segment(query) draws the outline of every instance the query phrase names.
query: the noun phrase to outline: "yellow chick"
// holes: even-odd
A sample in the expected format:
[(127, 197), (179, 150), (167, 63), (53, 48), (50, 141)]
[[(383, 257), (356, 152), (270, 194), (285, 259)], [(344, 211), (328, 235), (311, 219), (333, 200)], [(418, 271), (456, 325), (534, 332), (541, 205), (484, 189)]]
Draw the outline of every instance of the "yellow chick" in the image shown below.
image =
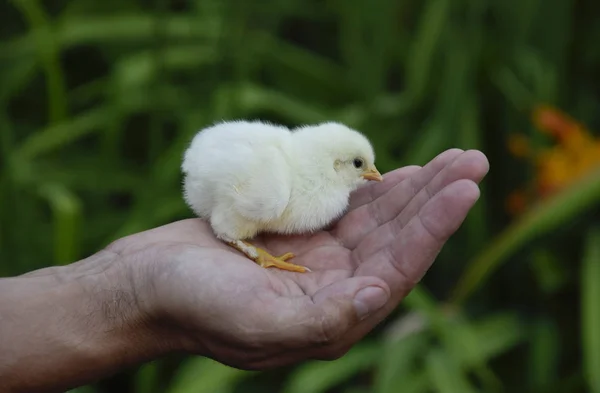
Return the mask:
[(200, 217), (208, 221), (217, 237), (240, 251), (261, 266), (305, 273), (309, 268), (288, 262), (295, 255), (290, 252), (276, 257), (246, 241), (259, 233), (298, 234), (309, 233), (323, 228), (342, 215), (348, 206), (350, 193), (368, 180), (381, 181), (382, 177), (374, 164), (375, 156), (371, 144), (364, 135), (339, 123), (329, 122), (294, 129), (258, 121), (229, 121), (215, 124), (198, 132), (183, 155), (182, 168), (184, 179), (184, 198), (189, 207)]

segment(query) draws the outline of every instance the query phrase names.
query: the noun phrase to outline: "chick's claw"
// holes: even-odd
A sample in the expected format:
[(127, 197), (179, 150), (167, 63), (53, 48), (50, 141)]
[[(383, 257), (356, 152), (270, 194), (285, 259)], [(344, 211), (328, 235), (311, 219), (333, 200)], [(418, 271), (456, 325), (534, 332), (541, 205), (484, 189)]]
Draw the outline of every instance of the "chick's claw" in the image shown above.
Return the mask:
[(311, 270), (303, 266), (297, 265), (286, 261), (294, 257), (294, 253), (287, 253), (281, 256), (277, 257), (273, 256), (266, 251), (259, 248), (255, 248), (258, 253), (258, 257), (254, 259), (257, 264), (264, 268), (275, 267), (284, 270), (304, 273)]

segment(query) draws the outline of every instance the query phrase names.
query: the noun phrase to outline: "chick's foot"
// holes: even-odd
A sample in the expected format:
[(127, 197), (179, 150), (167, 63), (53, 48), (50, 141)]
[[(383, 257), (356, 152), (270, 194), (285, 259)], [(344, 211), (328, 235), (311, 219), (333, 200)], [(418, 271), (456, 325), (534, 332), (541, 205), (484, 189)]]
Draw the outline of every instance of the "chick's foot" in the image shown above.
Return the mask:
[(272, 255), (267, 251), (260, 248), (256, 247), (249, 243), (240, 241), (230, 243), (231, 245), (242, 252), (259, 265), (264, 268), (274, 267), (283, 270), (303, 273), (311, 270), (306, 267), (294, 264), (286, 261), (296, 256), (293, 253), (289, 252), (277, 257)]
[(272, 255), (266, 251), (257, 247), (258, 257), (254, 259), (257, 264), (264, 268), (275, 267), (284, 270), (292, 271), (297, 272), (303, 272), (310, 271), (309, 269), (303, 266), (297, 265), (286, 261), (294, 257), (294, 253), (287, 253), (278, 257)]

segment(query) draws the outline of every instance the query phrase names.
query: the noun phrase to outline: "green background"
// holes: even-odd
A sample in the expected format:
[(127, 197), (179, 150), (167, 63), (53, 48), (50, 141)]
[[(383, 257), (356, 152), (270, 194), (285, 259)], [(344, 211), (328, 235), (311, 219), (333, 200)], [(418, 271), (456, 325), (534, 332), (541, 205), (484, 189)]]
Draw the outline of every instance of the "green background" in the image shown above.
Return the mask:
[(378, 166), (383, 172), (406, 164), (423, 164), (447, 147), (478, 148), (488, 156), (492, 169), (482, 185), (482, 196), (461, 229), (451, 239), (424, 280), (389, 319), (341, 359), (330, 362), (310, 362), (266, 373), (242, 372), (202, 358), (170, 357), (130, 370), (75, 392), (204, 393), (281, 392), (289, 393), (496, 392), (600, 392), (600, 172), (596, 171), (517, 220), (505, 213), (507, 194), (533, 181), (535, 174), (527, 163), (510, 157), (505, 144), (513, 131), (531, 135), (539, 146), (551, 143), (531, 126), (530, 109), (539, 102), (555, 105), (593, 129), (600, 129), (600, 3), (593, 0), (348, 0), (344, 1), (142, 0), (14, 0), (0, 3), (0, 276), (10, 276), (46, 266), (69, 263), (89, 255), (119, 237), (192, 215), (182, 200), (179, 164), (186, 144), (198, 129), (220, 119), (259, 118), (292, 126), (326, 120), (338, 120), (366, 133), (375, 144)]

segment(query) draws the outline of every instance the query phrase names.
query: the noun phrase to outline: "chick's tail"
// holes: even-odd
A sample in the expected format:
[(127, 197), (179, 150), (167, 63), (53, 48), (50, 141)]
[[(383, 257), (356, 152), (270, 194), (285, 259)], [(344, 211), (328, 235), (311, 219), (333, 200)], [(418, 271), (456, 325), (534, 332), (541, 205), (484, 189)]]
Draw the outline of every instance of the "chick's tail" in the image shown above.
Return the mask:
[(303, 273), (311, 270), (306, 267), (294, 264), (286, 261), (296, 256), (294, 254), (289, 252), (277, 257), (272, 255), (268, 252), (245, 241), (238, 240), (236, 241), (228, 242), (231, 246), (237, 249), (243, 253), (249, 258), (264, 268), (274, 267), (283, 270)]

